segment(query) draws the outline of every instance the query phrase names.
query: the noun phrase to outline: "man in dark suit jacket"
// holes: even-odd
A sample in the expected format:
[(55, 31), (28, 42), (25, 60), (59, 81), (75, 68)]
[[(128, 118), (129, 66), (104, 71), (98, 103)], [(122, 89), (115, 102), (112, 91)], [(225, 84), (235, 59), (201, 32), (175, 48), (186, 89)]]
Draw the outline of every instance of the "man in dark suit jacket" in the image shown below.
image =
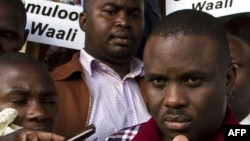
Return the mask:
[(140, 59), (142, 59), (142, 56), (145, 44), (147, 38), (151, 32), (153, 28), (161, 19), (161, 14), (158, 3), (156, 0), (144, 0), (145, 10), (144, 14), (145, 22), (144, 32), (140, 47), (137, 51), (136, 55), (134, 55)]

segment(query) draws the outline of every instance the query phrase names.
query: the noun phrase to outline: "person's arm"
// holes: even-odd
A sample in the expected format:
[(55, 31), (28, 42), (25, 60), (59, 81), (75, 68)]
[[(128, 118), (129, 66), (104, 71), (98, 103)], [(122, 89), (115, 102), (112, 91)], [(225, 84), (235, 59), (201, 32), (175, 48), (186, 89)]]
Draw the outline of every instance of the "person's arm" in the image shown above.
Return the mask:
[(65, 138), (62, 136), (52, 133), (48, 132), (38, 131), (23, 129), (19, 129), (21, 130), (18, 130), (14, 132), (4, 136), (1, 136), (0, 139), (2, 141), (38, 141), (36, 140), (43, 141), (65, 141)]

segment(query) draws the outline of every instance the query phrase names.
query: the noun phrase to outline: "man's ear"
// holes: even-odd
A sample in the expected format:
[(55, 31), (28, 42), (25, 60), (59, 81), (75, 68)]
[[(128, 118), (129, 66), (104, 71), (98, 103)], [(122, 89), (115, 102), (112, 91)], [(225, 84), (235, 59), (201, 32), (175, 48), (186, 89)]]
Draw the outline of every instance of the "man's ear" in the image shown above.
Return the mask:
[(236, 77), (237, 73), (236, 75), (236, 69), (234, 65), (232, 64), (231, 63), (228, 69), (227, 76), (227, 94), (228, 96), (233, 95), (233, 91)]
[(85, 12), (81, 12), (80, 14), (79, 23), (81, 30), (85, 32), (87, 27), (86, 21), (87, 17), (87, 13)]

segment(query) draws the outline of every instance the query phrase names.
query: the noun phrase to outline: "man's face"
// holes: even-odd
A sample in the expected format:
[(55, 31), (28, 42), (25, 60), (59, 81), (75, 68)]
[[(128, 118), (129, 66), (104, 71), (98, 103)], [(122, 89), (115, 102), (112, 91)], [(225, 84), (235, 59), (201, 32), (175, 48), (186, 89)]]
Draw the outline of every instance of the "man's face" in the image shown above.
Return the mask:
[(147, 95), (149, 110), (164, 135), (164, 139), (170, 141), (175, 135), (182, 134), (188, 136), (190, 140), (195, 141), (198, 139), (202, 140), (214, 133), (221, 124), (225, 116), (226, 110), (227, 70), (224, 64), (221, 68), (220, 58), (216, 54), (216, 49), (214, 41), (204, 36), (187, 36), (182, 34), (166, 38), (160, 37), (154, 37), (150, 38), (146, 45), (144, 56), (146, 84), (145, 91)]
[(250, 56), (250, 46), (242, 40), (234, 36), (228, 36), (228, 39), (230, 47), (230, 54), (232, 61), (232, 62), (236, 67), (236, 71), (237, 73), (235, 83), (235, 87), (233, 93), (233, 94), (228, 97), (228, 101), (238, 119), (241, 120), (247, 116), (249, 114), (250, 110), (249, 106), (250, 106)]
[(86, 34), (85, 45), (85, 50), (92, 55), (98, 59), (102, 61), (115, 62), (125, 61), (129, 61), (139, 46), (142, 37), (144, 26), (144, 10), (143, 1), (141, 0), (92, 0), (89, 8), (86, 8), (86, 13), (82, 13), (80, 20), (81, 27)]
[(24, 29), (25, 24), (21, 18), (20, 12), (16, 9), (6, 4), (0, 3), (0, 46), (0, 53), (4, 53), (11, 52), (19, 51), (22, 47), (26, 40), (28, 33), (29, 32)]
[(55, 122), (57, 117), (56, 91), (55, 87), (51, 78), (50, 78), (48, 73), (44, 75), (45, 71), (40, 68), (36, 66), (28, 65), (22, 65), (16, 66), (5, 66), (7, 65), (0, 66), (0, 110), (7, 108), (13, 108), (18, 111), (18, 115), (14, 122), (14, 124), (30, 129), (48, 131), (52, 131)]

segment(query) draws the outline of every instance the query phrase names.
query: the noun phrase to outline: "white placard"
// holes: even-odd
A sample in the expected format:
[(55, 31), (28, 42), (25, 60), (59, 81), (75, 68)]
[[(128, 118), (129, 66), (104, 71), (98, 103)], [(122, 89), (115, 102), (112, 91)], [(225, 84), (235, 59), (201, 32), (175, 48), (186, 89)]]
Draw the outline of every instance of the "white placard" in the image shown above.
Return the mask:
[(85, 33), (80, 29), (79, 24), (79, 20), (80, 12), (82, 12), (83, 8), (79, 6), (76, 6), (60, 3), (50, 1), (38, 0), (25, 0), (25, 7), (27, 14), (27, 23), (26, 28), (30, 30), (28, 38), (28, 41), (36, 42), (41, 43), (64, 47), (68, 48), (79, 49), (83, 47), (85, 38)]
[(250, 7), (249, 9), (250, 4), (250, 0), (166, 0), (166, 14), (168, 14), (178, 10), (185, 9), (194, 9), (203, 11), (208, 13), (216, 17), (227, 16), (233, 14), (241, 13), (250, 12)]

